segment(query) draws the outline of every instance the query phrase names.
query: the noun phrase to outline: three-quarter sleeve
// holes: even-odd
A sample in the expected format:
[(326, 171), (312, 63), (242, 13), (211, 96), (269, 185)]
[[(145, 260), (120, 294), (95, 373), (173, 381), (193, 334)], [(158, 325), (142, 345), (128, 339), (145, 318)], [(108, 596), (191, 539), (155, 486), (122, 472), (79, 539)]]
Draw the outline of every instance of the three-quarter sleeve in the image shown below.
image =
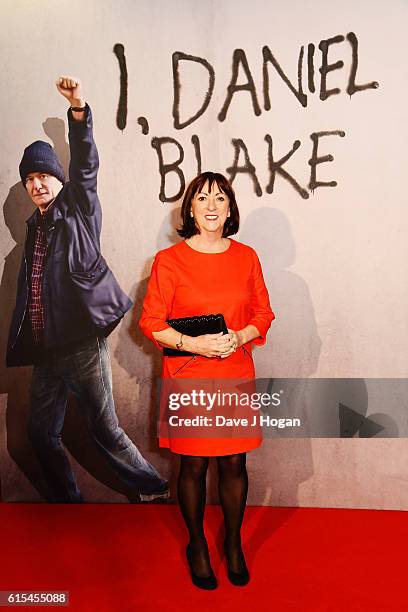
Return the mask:
[(272, 310), (270, 305), (268, 292), (264, 280), (260, 263), (257, 254), (253, 251), (252, 291), (251, 300), (251, 318), (247, 325), (254, 325), (261, 335), (253, 340), (252, 344), (261, 345), (265, 344), (266, 339), (266, 335), (272, 322), (276, 318)]
[(174, 269), (166, 259), (162, 252), (158, 252), (154, 261), (143, 304), (142, 314), (139, 325), (143, 333), (151, 340), (155, 343), (158, 348), (162, 348), (153, 336), (153, 332), (159, 332), (171, 327), (166, 322), (171, 311), (175, 288), (175, 282)]

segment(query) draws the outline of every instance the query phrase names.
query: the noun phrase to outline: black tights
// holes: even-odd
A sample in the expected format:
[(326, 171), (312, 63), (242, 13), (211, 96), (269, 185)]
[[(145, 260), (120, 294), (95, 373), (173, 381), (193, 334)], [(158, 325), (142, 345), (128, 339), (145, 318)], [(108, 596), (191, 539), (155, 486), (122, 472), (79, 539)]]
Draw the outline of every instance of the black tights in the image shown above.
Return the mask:
[[(180, 455), (180, 470), (178, 482), (178, 497), (180, 508), (190, 536), (190, 550), (194, 573), (200, 576), (209, 576), (211, 569), (207, 544), (204, 533), (203, 523), (206, 498), (206, 476), (209, 461), (208, 457)], [(219, 497), (223, 512), (225, 525), (225, 548), (230, 567), (234, 571), (240, 573), (246, 568), (241, 546), (240, 531), (245, 509), (248, 487), (248, 479), (246, 467), (246, 453), (231, 455), (217, 457), (217, 461), (219, 480)]]

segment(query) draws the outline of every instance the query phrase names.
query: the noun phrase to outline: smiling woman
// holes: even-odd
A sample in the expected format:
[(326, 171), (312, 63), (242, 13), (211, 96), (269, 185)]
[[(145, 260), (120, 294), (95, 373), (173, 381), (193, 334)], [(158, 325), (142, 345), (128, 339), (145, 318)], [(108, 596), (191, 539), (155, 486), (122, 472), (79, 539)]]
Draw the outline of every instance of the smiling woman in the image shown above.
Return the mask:
[[(220, 173), (205, 172), (196, 177), (189, 185), (184, 196), (181, 212), (182, 226), (178, 231), (179, 235), (192, 245), (197, 247), (201, 243), (204, 252), (213, 251), (217, 252), (217, 249), (225, 250), (225, 241), (219, 240), (237, 232), (239, 227), (239, 212), (234, 192), (228, 180)], [(195, 240), (191, 239), (196, 236)]]
[[(229, 198), (224, 192), (220, 191), (220, 188), (214, 180), (209, 188), (209, 180), (202, 188), (192, 199), (190, 215), (194, 219), (201, 235), (204, 232), (217, 232), (224, 227), (226, 220), (230, 215), (229, 208)], [(190, 242), (194, 241), (190, 237)], [(208, 192), (204, 189), (208, 189)]]
[[(185, 240), (158, 253), (155, 259), (144, 302), (140, 328), (159, 347), (172, 349), (171, 356), (164, 352), (162, 379), (201, 379), (204, 385), (206, 378), (218, 385), (224, 380), (236, 379), (252, 380), (255, 376), (250, 343), (263, 344), (270, 325), (274, 317), (257, 255), (253, 249), (230, 238), (239, 228), (239, 213), (233, 188), (222, 174), (207, 172), (196, 177), (187, 188), (181, 209), (182, 225), (178, 232)], [(181, 511), (190, 534), (190, 541), (186, 553), (194, 584), (205, 589), (214, 589), (218, 585), (211, 567), (203, 526), (207, 466), (210, 456), (216, 456), (218, 465), (220, 498), (225, 520), (225, 545), (230, 581), (236, 585), (245, 585), (250, 579), (240, 541), (240, 532), (246, 501), (248, 481), (246, 469), (246, 453), (261, 445), (260, 430), (233, 434), (219, 433), (219, 437), (175, 434), (170, 428), (161, 428), (159, 444), (180, 455), (180, 473), (178, 483), (178, 495)], [(221, 312), (227, 326), (222, 333), (202, 333), (194, 336), (179, 332), (169, 324), (175, 319), (209, 319)], [(163, 405), (169, 400), (163, 393)]]

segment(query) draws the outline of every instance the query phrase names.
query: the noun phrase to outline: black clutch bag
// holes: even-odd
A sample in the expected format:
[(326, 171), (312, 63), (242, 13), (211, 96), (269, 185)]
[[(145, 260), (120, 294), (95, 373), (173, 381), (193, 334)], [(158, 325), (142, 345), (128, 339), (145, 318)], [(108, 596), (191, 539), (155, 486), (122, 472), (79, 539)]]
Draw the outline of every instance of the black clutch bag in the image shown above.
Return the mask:
[[(165, 321), (174, 329), (184, 335), (195, 337), (205, 334), (214, 334), (222, 332), (227, 335), (228, 331), (224, 318), (222, 314), (209, 314), (183, 318), (171, 319)], [(163, 350), (163, 356), (189, 356), (194, 354), (189, 352), (165, 347)]]

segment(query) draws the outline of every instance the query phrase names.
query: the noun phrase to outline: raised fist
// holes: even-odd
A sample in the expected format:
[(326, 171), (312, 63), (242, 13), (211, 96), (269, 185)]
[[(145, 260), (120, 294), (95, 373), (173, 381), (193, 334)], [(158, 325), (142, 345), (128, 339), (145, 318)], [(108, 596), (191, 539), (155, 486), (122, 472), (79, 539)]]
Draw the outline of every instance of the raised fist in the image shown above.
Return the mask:
[(77, 78), (72, 76), (61, 76), (56, 80), (56, 85), (59, 92), (69, 101), (71, 105), (79, 106), (83, 106), (85, 102), (83, 96), (81, 81)]

